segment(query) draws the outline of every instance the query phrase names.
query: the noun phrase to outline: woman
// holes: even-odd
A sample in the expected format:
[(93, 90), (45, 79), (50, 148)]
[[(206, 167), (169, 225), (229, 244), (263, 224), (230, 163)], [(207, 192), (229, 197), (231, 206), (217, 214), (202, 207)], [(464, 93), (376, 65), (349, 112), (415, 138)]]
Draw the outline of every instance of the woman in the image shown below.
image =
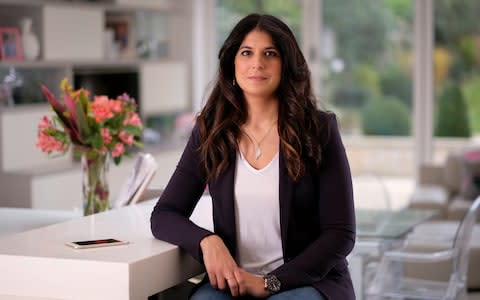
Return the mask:
[[(252, 14), (241, 20), (234, 28), (220, 50), (218, 76), (213, 91), (198, 118), (189, 141), (171, 179), (153, 211), (151, 218), (152, 232), (156, 238), (178, 245), (204, 264), (208, 275), (192, 296), (193, 300), (208, 299), (229, 299), (239, 296), (274, 299), (355, 299), (345, 257), (353, 247), (355, 239), (355, 222), (350, 170), (334, 115), (317, 109), (311, 87), (309, 69), (292, 32), (281, 20), (269, 15)], [(214, 233), (199, 227), (188, 219), (207, 184), (212, 197)]]

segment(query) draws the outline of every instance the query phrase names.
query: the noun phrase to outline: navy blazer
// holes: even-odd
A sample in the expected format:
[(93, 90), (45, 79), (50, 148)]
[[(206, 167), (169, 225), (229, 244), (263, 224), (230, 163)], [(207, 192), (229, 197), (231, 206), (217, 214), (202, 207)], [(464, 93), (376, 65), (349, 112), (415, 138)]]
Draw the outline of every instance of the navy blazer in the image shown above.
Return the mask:
[[(279, 176), (279, 191), (280, 221), (283, 256), (285, 263), (271, 272), (278, 277), (282, 284), (282, 291), (303, 286), (313, 286), (329, 299), (356, 299), (347, 266), (346, 257), (353, 248), (355, 240), (355, 219), (350, 169), (335, 116), (331, 114), (322, 113), (328, 123), (328, 139), (322, 149), (322, 161), (319, 169), (308, 173), (296, 183), (288, 176), (283, 156), (283, 151), (280, 147)], [(198, 150), (200, 143), (200, 134), (195, 126), (175, 171), (153, 211), (151, 217), (151, 227), (153, 235), (157, 238), (178, 245), (202, 263), (200, 240), (213, 233), (188, 220), (207, 184), (212, 198), (214, 232), (221, 237), (234, 258), (236, 253), (236, 235), (234, 203), (234, 177), (236, 164), (232, 161), (227, 169), (215, 180), (207, 182), (200, 172)]]

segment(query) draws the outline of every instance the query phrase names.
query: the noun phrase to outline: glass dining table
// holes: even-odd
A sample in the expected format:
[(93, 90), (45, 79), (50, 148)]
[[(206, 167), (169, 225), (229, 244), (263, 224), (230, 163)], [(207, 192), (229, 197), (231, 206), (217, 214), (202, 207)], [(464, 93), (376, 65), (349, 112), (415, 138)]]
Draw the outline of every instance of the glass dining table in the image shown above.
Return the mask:
[(367, 239), (371, 238), (376, 239), (397, 239), (401, 238), (415, 227), (415, 226), (424, 221), (430, 219), (438, 213), (436, 210), (416, 209), (405, 208), (400, 210), (385, 210), (363, 209), (356, 209), (356, 230), (357, 238), (362, 239)]
[(356, 234), (357, 238), (355, 246), (348, 258), (350, 271), (352, 278), (357, 300), (363, 300), (365, 285), (369, 283), (365, 279), (365, 267), (367, 263), (375, 259), (379, 259), (384, 251), (392, 248), (401, 243), (404, 237), (420, 223), (430, 219), (439, 212), (435, 210), (411, 209), (407, 208), (399, 210), (384, 210), (364, 209), (358, 208), (355, 210), (356, 216)]

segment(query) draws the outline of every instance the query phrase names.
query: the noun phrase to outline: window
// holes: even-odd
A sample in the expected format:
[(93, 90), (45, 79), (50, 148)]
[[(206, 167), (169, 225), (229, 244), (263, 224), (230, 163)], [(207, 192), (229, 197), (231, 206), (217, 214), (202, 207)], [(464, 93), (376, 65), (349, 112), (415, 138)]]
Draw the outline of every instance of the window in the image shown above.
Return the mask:
[(321, 9), (322, 17), (321, 56), (320, 96), (325, 108), (336, 113), (344, 139), (353, 175), (365, 173), (381, 175), (409, 176), (414, 174), (414, 145), (411, 137), (412, 125), (413, 90), (412, 86), (413, 68), (412, 70), (414, 34), (413, 24), (414, 0), (385, 0), (345, 1), (323, 0)]
[(300, 40), (302, 9), (299, 1), (291, 0), (244, 0), (240, 1), (236, 0), (218, 0), (216, 9), (217, 25), (217, 48), (219, 49), (235, 24), (243, 17), (251, 13), (262, 13), (271, 14), (282, 19), (286, 23), (288, 24), (296, 36), (297, 40)]
[(473, 0), (460, 0), (454, 1), (434, 0), (434, 24), (435, 32), (434, 55), (435, 107), (434, 130), (436, 138), (434, 143), (437, 163), (443, 161), (450, 148), (463, 148), (474, 137), (480, 135), (480, 28), (478, 24), (478, 12), (480, 8), (480, 2)]
[(329, 108), (338, 114), (344, 133), (367, 135), (408, 136), (411, 131), (412, 87), (412, 64), (413, 42), (412, 1), (404, 0), (378, 1), (374, 0), (360, 1), (345, 1), (323, 0), (323, 20), (322, 55), (323, 71), (322, 98), (326, 100)]

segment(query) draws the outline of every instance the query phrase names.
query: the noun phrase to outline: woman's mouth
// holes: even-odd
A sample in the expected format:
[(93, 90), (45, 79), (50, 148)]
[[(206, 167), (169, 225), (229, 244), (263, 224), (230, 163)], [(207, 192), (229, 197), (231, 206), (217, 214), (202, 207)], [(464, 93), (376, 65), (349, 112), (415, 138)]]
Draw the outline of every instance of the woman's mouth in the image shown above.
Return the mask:
[(268, 77), (262, 76), (248, 76), (247, 78), (252, 81), (263, 81), (268, 79)]

